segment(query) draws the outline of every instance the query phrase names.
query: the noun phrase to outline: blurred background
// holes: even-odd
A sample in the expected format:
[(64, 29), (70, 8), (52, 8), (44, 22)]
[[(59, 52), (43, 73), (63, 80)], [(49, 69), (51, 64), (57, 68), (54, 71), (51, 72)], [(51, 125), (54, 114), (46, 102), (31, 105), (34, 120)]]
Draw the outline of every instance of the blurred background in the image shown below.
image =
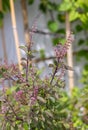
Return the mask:
[(54, 56), (54, 46), (60, 43), (64, 44), (66, 40), (66, 32), (70, 31), (71, 30), (74, 34), (74, 39), (75, 39), (72, 45), (68, 51), (68, 53), (65, 60), (66, 64), (66, 65), (71, 66), (74, 70), (74, 72), (71, 72), (67, 71), (68, 75), (65, 76), (66, 82), (66, 86), (70, 88), (70, 89), (74, 87), (75, 86), (81, 87), (86, 83), (87, 85), (88, 79), (88, 60), (87, 62), (88, 56), (88, 0), (71, 0), (73, 1), (65, 0), (61, 0), (63, 1), (57, 0), (0, 0), (0, 62), (6, 61), (9, 63), (13, 63), (18, 64), (19, 61), (20, 63), (20, 58), (24, 56), (25, 55), (23, 51), (19, 49), (18, 50), (19, 46), (28, 44), (27, 43), (27, 37), (30, 37), (31, 32), (33, 26), (34, 28), (33, 39), (33, 44), (32, 49), (38, 50), (38, 54), (37, 52), (35, 56), (37, 58), (41, 58), (42, 60), (36, 64), (39, 68), (45, 68), (42, 76), (44, 76), (50, 73), (49, 69), (48, 64), (53, 62)]

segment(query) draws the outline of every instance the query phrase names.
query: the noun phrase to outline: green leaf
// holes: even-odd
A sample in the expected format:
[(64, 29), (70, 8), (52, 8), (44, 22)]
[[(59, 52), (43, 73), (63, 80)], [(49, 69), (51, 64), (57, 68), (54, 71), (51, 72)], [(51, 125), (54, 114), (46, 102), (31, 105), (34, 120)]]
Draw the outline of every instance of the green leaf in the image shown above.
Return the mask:
[(34, 3), (34, 0), (28, 0), (28, 4), (31, 5)]
[(79, 17), (80, 21), (81, 20), (83, 27), (83, 28), (87, 30), (88, 28), (88, 13), (84, 14), (80, 14)]
[(48, 10), (56, 10), (57, 6), (55, 2), (51, 2), (49, 1), (47, 5)]
[(39, 96), (37, 98), (40, 102), (45, 103), (46, 103), (46, 100), (43, 98)]
[(86, 42), (82, 39), (81, 38), (78, 42), (78, 45), (83, 45), (84, 42)]
[(47, 11), (47, 7), (42, 3), (40, 3), (39, 8), (43, 13), (46, 13)]
[(19, 48), (25, 52), (27, 52), (27, 47), (23, 45), (19, 46)]
[(53, 118), (53, 115), (51, 111), (47, 110), (46, 112), (45, 110), (46, 115), (52, 118)]
[(8, 122), (6, 125), (6, 129), (9, 130), (11, 130), (11, 126)]
[(61, 3), (58, 7), (58, 11), (70, 11), (68, 10), (72, 9), (72, 3), (69, 1), (65, 1)]
[(83, 29), (82, 25), (78, 24), (79, 25), (75, 25), (77, 26), (75, 27), (77, 32), (81, 32)]
[(63, 46), (65, 44), (66, 40), (66, 39), (59, 38), (55, 38), (54, 40), (53, 38), (53, 45), (58, 45), (60, 42)]
[(65, 14), (58, 14), (57, 18), (61, 23), (65, 22)]
[(50, 99), (54, 104), (55, 102), (55, 98), (54, 97), (50, 97)]
[(71, 22), (77, 19), (78, 17), (79, 19), (79, 13), (77, 11), (73, 10), (71, 12), (70, 10), (70, 15), (69, 19)]
[(29, 127), (27, 123), (24, 123), (23, 126), (24, 130), (29, 130)]
[(72, 96), (76, 98), (79, 94), (80, 97), (80, 92), (78, 87), (75, 87), (72, 92)]
[(57, 32), (58, 34), (62, 33), (60, 34), (65, 34), (65, 29), (64, 28), (60, 28)]
[(6, 90), (6, 94), (9, 95), (13, 93), (11, 92), (13, 92), (18, 88), (16, 86), (12, 86), (12, 87)]
[(54, 67), (54, 64), (49, 64), (49, 67)]
[(50, 31), (55, 32), (58, 30), (58, 26), (57, 22), (53, 21), (49, 21), (48, 24), (48, 29), (49, 27)]
[(88, 55), (87, 51), (84, 50), (80, 50), (77, 54), (79, 58), (83, 57), (87, 59), (88, 59)]
[(0, 19), (1, 21), (4, 17), (4, 15), (2, 11), (0, 11)]
[(15, 125), (14, 130), (18, 130), (18, 125)]
[(8, 12), (6, 11), (10, 10), (10, 4), (9, 0), (4, 0), (6, 1), (2, 0), (2, 5), (4, 12)]
[(62, 40), (62, 38), (60, 39), (59, 40), (62, 45), (64, 45), (66, 41), (67, 40), (63, 38)]
[(0, 20), (0, 29), (3, 25), (3, 20)]
[(40, 56), (42, 59), (45, 58), (45, 50), (44, 49), (40, 49)]
[(88, 71), (88, 64), (85, 64), (84, 68), (86, 68), (84, 69)]
[(80, 14), (79, 16), (80, 20), (84, 23), (88, 21), (86, 14)]
[(31, 50), (31, 53), (38, 53), (38, 51), (36, 50)]
[(0, 27), (2, 27), (3, 23), (3, 21), (4, 15), (2, 11), (0, 11)]
[(39, 76), (41, 73), (42, 75), (43, 69), (44, 68), (37, 70), (36, 76)]
[(52, 40), (54, 46), (58, 45), (59, 41), (60, 43), (59, 38), (55, 38), (53, 39)]

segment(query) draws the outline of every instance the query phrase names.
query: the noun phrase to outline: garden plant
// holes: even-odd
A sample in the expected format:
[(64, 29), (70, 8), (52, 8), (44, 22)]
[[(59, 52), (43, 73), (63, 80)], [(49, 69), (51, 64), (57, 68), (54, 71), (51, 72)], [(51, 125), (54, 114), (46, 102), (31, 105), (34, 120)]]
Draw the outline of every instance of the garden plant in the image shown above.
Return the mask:
[[(71, 32), (70, 32), (66, 41), (63, 46), (60, 42), (54, 47), (55, 57), (56, 57), (53, 64), (49, 64), (49, 67), (53, 68), (52, 69), (52, 73), (48, 75), (47, 75), (42, 80), (41, 76), (42, 70), (40, 70), (36, 67), (36, 63), (33, 62), (33, 57), (34, 59), (33, 53), (39, 53), (36, 51), (31, 49), (33, 43), (32, 42), (32, 36), (33, 34), (31, 32), (31, 41), (30, 41), (29, 45), (19, 47), (24, 51), (26, 55), (26, 58), (22, 57), (22, 63), (24, 63), (23, 69), (21, 73), (17, 65), (4, 63), (0, 64), (0, 82), (2, 85), (2, 89), (0, 92), (0, 126), (2, 130), (11, 130), (9, 129), (16, 130), (22, 130), (20, 129), (27, 130), (73, 130), (78, 129), (83, 130), (87, 130), (88, 126), (87, 125), (87, 120), (88, 122), (86, 110), (87, 105), (83, 106), (82, 102), (86, 102), (86, 100), (81, 101), (81, 104), (80, 101), (81, 96), (84, 100), (85, 99), (83, 94), (82, 92), (82, 96), (77, 88), (73, 90), (73, 95), (70, 97), (68, 93), (66, 92), (65, 88), (65, 84), (64, 77), (65, 73), (68, 68), (65, 64), (64, 62), (64, 58), (67, 53), (68, 49), (70, 45), (73, 41), (74, 40)], [(11, 87), (8, 87), (6, 81), (10, 81), (11, 83)], [(69, 71), (73, 71), (74, 70), (70, 67), (69, 66)], [(86, 87), (82, 90), (85, 91)], [(80, 99), (78, 96), (79, 93)], [(80, 110), (83, 109), (83, 111)]]
[[(66, 56), (68, 50), (73, 41), (73, 35), (71, 31), (66, 39), (62, 36), (66, 33), (63, 25), (62, 28), (58, 28), (57, 19), (60, 24), (65, 24), (65, 13), (68, 12), (70, 17), (71, 24), (75, 23), (73, 27), (73, 30), (76, 35), (81, 33), (81, 32), (85, 34), (85, 38), (78, 38), (78, 46), (88, 45), (88, 39), (87, 35), (88, 29), (88, 11), (87, 0), (72, 0), (72, 3), (68, 0), (63, 0), (62, 4), (57, 4), (48, 0), (41, 0), (39, 4), (39, 8), (46, 16), (48, 11), (52, 19), (48, 21), (47, 25), (49, 29), (55, 37), (53, 38), (54, 52), (55, 56), (53, 64), (49, 64), (49, 69), (53, 70), (43, 78), (40, 77), (43, 71), (36, 67), (36, 57), (33, 56), (38, 52), (32, 49), (33, 42), (32, 41), (32, 33), (37, 31), (36, 30), (34, 25), (32, 31), (30, 34), (30, 44), (23, 46), (19, 46), (25, 53), (26, 57), (22, 57), (22, 71), (20, 71), (18, 65), (10, 64), (5, 61), (4, 63), (0, 63), (0, 82), (1, 86), (0, 95), (0, 130), (88, 130), (88, 65), (87, 61), (82, 74), (81, 82), (84, 86), (82, 88), (74, 87), (70, 96), (66, 88), (65, 81), (66, 71), (74, 71), (74, 68), (69, 67), (65, 64), (64, 59)], [(79, 60), (83, 57), (87, 60), (88, 55), (86, 49), (81, 49), (74, 53)], [(9, 0), (5, 4), (3, 0), (4, 13), (9, 7)], [(0, 17), (2, 23), (3, 12), (0, 12)], [(29, 4), (33, 4), (34, 0), (28, 0)], [(53, 12), (57, 13), (53, 18)], [(8, 81), (11, 84), (8, 87)], [(57, 32), (60, 36), (58, 37)], [(2, 25), (0, 22), (0, 26)]]

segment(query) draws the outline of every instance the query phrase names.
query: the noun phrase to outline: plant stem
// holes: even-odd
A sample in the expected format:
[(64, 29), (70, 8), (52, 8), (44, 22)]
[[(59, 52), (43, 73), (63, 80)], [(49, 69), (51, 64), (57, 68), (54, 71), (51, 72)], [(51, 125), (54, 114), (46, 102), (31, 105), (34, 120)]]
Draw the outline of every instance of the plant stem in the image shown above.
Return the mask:
[(52, 83), (54, 78), (56, 73), (57, 73), (58, 67), (58, 65), (57, 65), (54, 72), (52, 76), (52, 78), (50, 82), (50, 86)]
[[(28, 82), (28, 75), (29, 65), (29, 61), (28, 56), (27, 54), (27, 58), (26, 69), (26, 82)], [(28, 50), (28, 52), (29, 52), (29, 51)]]
[(15, 112), (12, 105), (9, 103), (8, 99), (6, 99), (6, 101), (10, 107), (13, 113), (16, 118), (16, 120), (24, 121), (22, 120), (24, 119), (19, 118)]

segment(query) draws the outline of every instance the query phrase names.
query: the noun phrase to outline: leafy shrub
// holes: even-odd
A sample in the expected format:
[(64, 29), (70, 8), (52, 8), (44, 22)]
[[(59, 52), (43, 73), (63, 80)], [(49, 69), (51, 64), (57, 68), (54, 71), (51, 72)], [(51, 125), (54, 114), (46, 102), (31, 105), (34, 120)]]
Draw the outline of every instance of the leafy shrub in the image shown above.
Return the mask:
[[(87, 121), (87, 114), (86, 112), (86, 117), (83, 113), (81, 117), (80, 114), (80, 110), (83, 106), (84, 101), (80, 102), (80, 98), (81, 96), (84, 100), (83, 95), (79, 94), (79, 90), (75, 91), (73, 91), (73, 95), (74, 96), (70, 97), (69, 96), (64, 89), (65, 85), (65, 83), (63, 79), (65, 72), (67, 68), (63, 61), (64, 57), (66, 54), (69, 46), (72, 42), (73, 41), (72, 34), (69, 34), (68, 38), (65, 44), (63, 45), (59, 44), (55, 47), (55, 51), (56, 59), (54, 64), (50, 64), (49, 67), (52, 67), (52, 74), (47, 76), (43, 79), (40, 78), (41, 71), (36, 68), (35, 64), (32, 63), (33, 60), (31, 59), (33, 51), (30, 50), (30, 46), (25, 46), (20, 48), (26, 52), (27, 58), (21, 58), (26, 61), (25, 62), (22, 72), (20, 72), (18, 66), (11, 64), (9, 65), (6, 63), (0, 65), (0, 81), (2, 85), (2, 89), (0, 93), (0, 128), (2, 128), (2, 130), (17, 130), (21, 129), (26, 130), (74, 130), (75, 128), (80, 129), (87, 130), (86, 119)], [(11, 87), (7, 87), (5, 82), (7, 81), (7, 80), (11, 82)], [(86, 108), (86, 105), (83, 107)], [(85, 90), (83, 90), (84, 92), (85, 94)]]

